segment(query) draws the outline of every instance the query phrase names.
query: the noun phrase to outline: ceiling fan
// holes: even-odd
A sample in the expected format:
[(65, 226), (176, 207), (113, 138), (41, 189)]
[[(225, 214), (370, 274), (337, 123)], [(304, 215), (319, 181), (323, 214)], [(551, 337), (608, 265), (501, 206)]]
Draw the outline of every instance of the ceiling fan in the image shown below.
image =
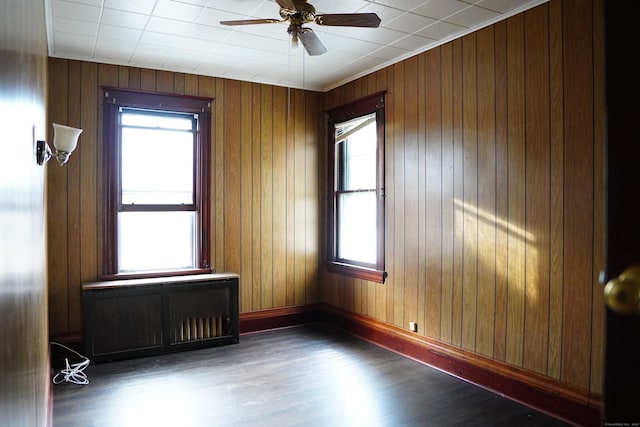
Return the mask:
[(309, 55), (314, 56), (323, 54), (327, 52), (325, 47), (312, 29), (302, 26), (307, 23), (314, 23), (319, 25), (328, 26), (368, 27), (375, 28), (379, 27), (381, 20), (375, 13), (354, 13), (332, 14), (316, 14), (315, 8), (305, 0), (276, 0), (280, 8), (280, 19), (257, 19), (222, 21), (219, 24), (232, 26), (258, 24), (289, 22), (289, 26), (287, 32), (291, 35), (292, 45), (297, 46), (300, 40)]

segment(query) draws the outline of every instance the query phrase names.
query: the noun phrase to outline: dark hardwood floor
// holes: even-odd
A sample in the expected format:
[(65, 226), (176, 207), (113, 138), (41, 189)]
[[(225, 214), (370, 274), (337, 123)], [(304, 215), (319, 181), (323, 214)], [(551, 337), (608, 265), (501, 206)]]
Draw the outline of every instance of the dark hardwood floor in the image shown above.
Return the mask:
[(241, 336), (239, 344), (152, 357), (90, 365), (86, 370), (90, 383), (86, 385), (65, 383), (54, 386), (53, 427), (130, 427), (290, 426), (352, 427), (403, 426), (567, 426), (563, 422), (439, 371), (374, 345), (329, 326), (314, 324)]

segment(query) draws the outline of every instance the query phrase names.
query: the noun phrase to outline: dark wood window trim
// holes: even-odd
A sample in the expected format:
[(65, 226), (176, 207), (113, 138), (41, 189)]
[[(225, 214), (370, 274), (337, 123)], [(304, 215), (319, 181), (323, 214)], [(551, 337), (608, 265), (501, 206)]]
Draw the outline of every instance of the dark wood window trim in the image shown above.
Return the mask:
[[(387, 275), (385, 268), (385, 242), (384, 185), (385, 181), (384, 172), (384, 160), (385, 146), (384, 142), (385, 130), (384, 100), (385, 92), (380, 92), (327, 111), (328, 118), (329, 200), (329, 223), (327, 240), (328, 246), (326, 266), (329, 271), (337, 273), (380, 283), (384, 283)], [(337, 258), (337, 209), (335, 175), (335, 125), (355, 118), (364, 116), (372, 113), (376, 114), (377, 134), (377, 187), (376, 191), (377, 229), (377, 258), (375, 264), (359, 264)]]
[[(209, 234), (210, 212), (210, 172), (209, 168), (211, 123), (211, 110), (213, 99), (209, 98), (167, 94), (136, 90), (126, 90), (102, 86), (103, 102), (103, 173), (104, 178), (103, 257), (102, 280), (130, 278), (174, 276), (209, 273), (214, 271), (210, 264), (210, 242)], [(198, 232), (196, 238), (198, 267), (194, 269), (158, 271), (141, 273), (118, 273), (117, 256), (117, 219), (119, 200), (119, 144), (116, 143), (119, 133), (118, 112), (121, 107), (126, 107), (198, 114), (198, 135), (195, 148), (196, 158), (195, 181), (195, 203), (198, 211), (197, 220)]]

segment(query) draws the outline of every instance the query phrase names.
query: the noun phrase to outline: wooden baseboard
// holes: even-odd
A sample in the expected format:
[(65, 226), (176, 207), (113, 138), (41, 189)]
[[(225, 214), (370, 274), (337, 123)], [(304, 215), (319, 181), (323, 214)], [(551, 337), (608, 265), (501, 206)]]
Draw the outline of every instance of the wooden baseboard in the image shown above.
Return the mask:
[(239, 326), (240, 334), (245, 334), (280, 328), (293, 326), (323, 320), (323, 316), (319, 305), (313, 305), (288, 307), (264, 310), (246, 313), (240, 313), (239, 318)]
[(382, 322), (360, 315), (343, 311), (330, 305), (323, 305), (320, 309), (326, 321), (336, 326), (370, 342), (494, 392), (577, 426), (593, 427), (601, 425), (601, 396), (589, 395), (588, 391), (582, 390), (560, 381), (494, 360), (460, 348), (445, 344)]

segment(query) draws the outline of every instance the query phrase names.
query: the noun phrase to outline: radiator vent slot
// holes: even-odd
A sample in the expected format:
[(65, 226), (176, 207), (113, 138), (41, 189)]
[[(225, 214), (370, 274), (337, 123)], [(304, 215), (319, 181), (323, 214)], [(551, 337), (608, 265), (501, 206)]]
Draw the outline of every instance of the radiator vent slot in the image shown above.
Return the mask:
[(170, 295), (170, 305), (172, 332), (171, 342), (175, 344), (217, 338), (230, 335), (230, 316), (232, 312), (232, 299), (228, 288), (204, 288), (195, 291), (183, 292), (178, 290)]
[(195, 318), (185, 318), (178, 326), (179, 330), (176, 330), (176, 337), (178, 342), (183, 342), (214, 338), (223, 336), (227, 334), (223, 325), (223, 316), (215, 316), (217, 317)]

